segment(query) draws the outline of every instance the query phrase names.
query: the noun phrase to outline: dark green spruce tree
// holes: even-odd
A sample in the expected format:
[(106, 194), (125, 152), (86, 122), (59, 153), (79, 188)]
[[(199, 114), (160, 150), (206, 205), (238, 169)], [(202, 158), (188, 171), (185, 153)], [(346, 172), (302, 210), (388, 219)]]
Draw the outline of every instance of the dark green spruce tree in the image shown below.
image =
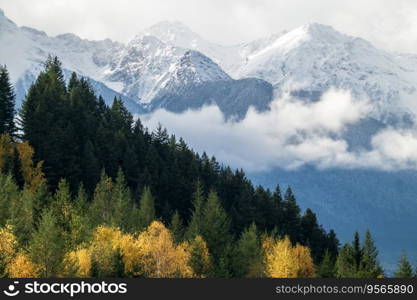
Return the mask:
[(22, 106), (20, 113), (20, 120), (23, 133), (23, 139), (28, 141), (35, 151), (35, 162), (43, 160), (44, 162), (43, 166), (49, 185), (56, 188), (61, 178), (68, 178), (72, 171), (74, 155), (74, 149), (68, 145), (73, 143), (72, 135), (67, 132), (69, 124), (67, 120), (68, 112), (66, 88), (60, 62), (57, 58), (50, 57), (46, 63), (45, 68), (40, 74), (33, 85), (30, 87)]
[(0, 66), (0, 134), (9, 134), (10, 136), (14, 136), (16, 132), (16, 129), (14, 121), (15, 109), (15, 96), (8, 72), (5, 66)]

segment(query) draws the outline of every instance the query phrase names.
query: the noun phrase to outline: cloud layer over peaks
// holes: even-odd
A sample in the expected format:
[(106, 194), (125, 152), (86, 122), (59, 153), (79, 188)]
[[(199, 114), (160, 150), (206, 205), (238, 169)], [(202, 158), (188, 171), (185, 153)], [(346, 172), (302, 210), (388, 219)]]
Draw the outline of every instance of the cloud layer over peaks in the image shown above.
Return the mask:
[(144, 124), (153, 130), (159, 123), (170, 129), (172, 133), (182, 137), (198, 152), (205, 151), (211, 155), (215, 155), (219, 160), (237, 168), (241, 167), (249, 171), (263, 171), (276, 167), (292, 169), (308, 164), (323, 168), (374, 168), (388, 170), (413, 168), (417, 167), (417, 131), (411, 128), (407, 130), (398, 130), (388, 126), (369, 137), (371, 149), (357, 148), (352, 150), (344, 136), (350, 125), (355, 124), (368, 117), (373, 107), (366, 99), (355, 99), (346, 91), (329, 90), (319, 101), (309, 103), (286, 96), (271, 103), (271, 109), (263, 114), (250, 109), (245, 119), (239, 122), (226, 121), (217, 106), (205, 107), (197, 111), (190, 110), (180, 114), (159, 110), (144, 118)]

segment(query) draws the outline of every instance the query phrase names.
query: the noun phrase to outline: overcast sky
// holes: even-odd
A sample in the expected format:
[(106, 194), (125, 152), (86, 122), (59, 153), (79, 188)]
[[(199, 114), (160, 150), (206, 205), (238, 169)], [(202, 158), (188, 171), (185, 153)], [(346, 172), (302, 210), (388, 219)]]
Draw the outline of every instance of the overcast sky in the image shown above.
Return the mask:
[(254, 39), (287, 29), (291, 29), (309, 22), (317, 22), (331, 25), (342, 32), (363, 37), (382, 47), (397, 51), (417, 53), (417, 0), (351, 0), (347, 1), (323, 0), (154, 0), (0, 0), (0, 7), (5, 11), (6, 15), (19, 25), (31, 26), (44, 31), (51, 35), (70, 32), (89, 39), (98, 39), (109, 38), (125, 42), (134, 36), (137, 32), (161, 20), (175, 20), (183, 22), (193, 30), (209, 40), (223, 44), (232, 44)]

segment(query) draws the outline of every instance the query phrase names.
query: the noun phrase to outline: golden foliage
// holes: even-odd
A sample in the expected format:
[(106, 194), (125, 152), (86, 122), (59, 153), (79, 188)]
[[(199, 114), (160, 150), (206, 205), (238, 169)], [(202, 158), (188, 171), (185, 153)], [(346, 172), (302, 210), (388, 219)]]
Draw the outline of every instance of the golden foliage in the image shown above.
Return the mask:
[(138, 244), (142, 269), (147, 277), (160, 278), (185, 277), (192, 277), (192, 269), (188, 265), (189, 256), (188, 245), (186, 244), (181, 244), (176, 247), (175, 246), (170, 232), (161, 222), (153, 221), (146, 230), (139, 235), (138, 240)]
[(32, 191), (36, 190), (40, 186), (45, 182), (45, 177), (42, 171), (42, 161), (34, 165), (33, 159), (34, 151), (27, 141), (18, 143), (13, 141), (8, 134), (2, 134), (0, 137), (0, 172), (3, 172), (7, 162), (13, 160), (13, 153), (16, 147), (19, 157), (21, 163), (22, 173), (25, 183), (27, 183)]
[(295, 261), (297, 265), (297, 277), (302, 278), (316, 277), (315, 276), (315, 274), (316, 268), (314, 264), (312, 259), (310, 250), (308, 247), (297, 244), (296, 246), (292, 248), (293, 256), (295, 257)]
[(7, 263), (12, 259), (15, 254), (17, 246), (17, 241), (12, 231), (12, 227), (9, 225), (4, 226), (6, 227), (0, 228), (0, 258), (3, 262)]
[(123, 235), (121, 230), (106, 226), (98, 226), (95, 232), (94, 231), (92, 242), (90, 248), (91, 259), (98, 263), (100, 266), (100, 268), (104, 274), (112, 274), (113, 269), (114, 255), (117, 250)]
[(140, 256), (139, 248), (137, 240), (131, 235), (127, 234), (123, 234), (118, 242), (118, 247), (121, 251), (123, 258), (124, 267), (126, 273), (132, 276), (137, 276), (141, 275), (141, 271), (140, 262), (141, 261)]
[(272, 243), (270, 239), (264, 240), (264, 246), (266, 258), (266, 262), (267, 276), (275, 278), (287, 278), (310, 277), (315, 277), (315, 267), (311, 257), (309, 248), (298, 244), (293, 247), (288, 237), (285, 238)]
[(125, 273), (130, 276), (143, 276), (159, 278), (186, 277), (192, 277), (193, 273), (191, 268), (188, 263), (190, 257), (189, 244), (185, 243), (175, 246), (171, 233), (161, 222), (154, 221), (149, 227), (136, 238), (129, 234), (124, 234), (118, 229), (105, 226), (99, 226), (94, 233), (92, 242), (89, 250), (91, 254), (91, 258), (99, 263), (101, 268), (111, 274), (111, 270), (115, 252), (120, 250), (124, 266)]
[(34, 166), (33, 159), (34, 151), (27, 141), (24, 142), (20, 143), (19, 142), (16, 146), (19, 154), (19, 158), (21, 162), (22, 170), (23, 177), (25, 181), (29, 186), (32, 191), (36, 190), (40, 186), (46, 182), (45, 177), (42, 171), (42, 167), (43, 161), (39, 162)]
[(8, 276), (11, 278), (33, 278), (38, 277), (37, 267), (33, 264), (26, 254), (20, 253), (15, 256), (15, 258), (8, 264), (7, 269)]
[(68, 253), (65, 258), (64, 264), (64, 268), (66, 269), (70, 269), (76, 267), (76, 272), (74, 276), (82, 278), (86, 278), (91, 276), (91, 266), (92, 266), (90, 253), (88, 249), (82, 248), (84, 249), (79, 249)]

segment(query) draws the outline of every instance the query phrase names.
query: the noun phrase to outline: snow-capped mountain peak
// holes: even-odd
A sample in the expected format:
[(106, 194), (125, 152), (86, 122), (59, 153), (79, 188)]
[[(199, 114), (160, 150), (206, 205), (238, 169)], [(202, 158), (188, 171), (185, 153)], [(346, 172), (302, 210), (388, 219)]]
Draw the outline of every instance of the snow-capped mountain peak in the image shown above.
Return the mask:
[(277, 95), (283, 92), (290, 92), (296, 96), (311, 100), (318, 99), (322, 93), (331, 88), (345, 89), (350, 91), (356, 96), (369, 98), (374, 104), (373, 115), (379, 119), (384, 118), (388, 114), (407, 111), (409, 108), (401, 107), (399, 99), (409, 98), (417, 89), (417, 70), (408, 66), (417, 64), (411, 58), (407, 59), (401, 56), (376, 48), (368, 41), (340, 33), (329, 26), (315, 23), (310, 23), (288, 32), (265, 44), (254, 52), (248, 54), (245, 63), (238, 70), (235, 76), (239, 78), (246, 77), (254, 77), (263, 79), (271, 83), (274, 87)]
[(17, 29), (18, 27), (14, 22), (7, 17), (2, 9), (0, 7), (0, 32), (12, 29)]
[(308, 23), (292, 31), (297, 32), (303, 32), (313, 38), (327, 42), (339, 42), (343, 40), (348, 36), (337, 31), (332, 27), (331, 26), (318, 23)]
[[(65, 69), (93, 79), (104, 84), (113, 90), (144, 104), (150, 103), (159, 92), (175, 86), (221, 81), (239, 80), (246, 78), (255, 78), (266, 81), (274, 87), (275, 97), (284, 92), (289, 92), (298, 97), (313, 101), (329, 88), (348, 89), (355, 95), (365, 96), (375, 103), (375, 111), (394, 111), (399, 105), (410, 106), (417, 89), (417, 56), (390, 53), (375, 47), (368, 41), (341, 33), (329, 26), (315, 23), (310, 23), (292, 30), (279, 33), (247, 43), (230, 46), (223, 46), (206, 40), (180, 22), (161, 22), (144, 30), (133, 38), (127, 45), (109, 40), (99, 41), (88, 41), (70, 33), (51, 37), (33, 28), (19, 27), (5, 16), (1, 10), (0, 15), (0, 64), (7, 64), (13, 81), (24, 80), (22, 92), (41, 68), (43, 60), (50, 54), (59, 56)], [(225, 88), (223, 92), (228, 93), (233, 89)]]
[(162, 21), (144, 30), (143, 32), (139, 33), (137, 37), (148, 36), (153, 36), (165, 43), (168, 43), (182, 48), (195, 49), (199, 43), (203, 40), (198, 34), (192, 31), (187, 26), (182, 23), (178, 21)]
[(169, 70), (161, 81), (161, 86), (165, 89), (171, 89), (180, 88), (185, 85), (192, 84), (198, 84), (211, 81), (231, 80), (231, 78), (215, 63), (210, 59), (199, 52), (191, 50), (187, 50), (176, 64), (171, 66)]

